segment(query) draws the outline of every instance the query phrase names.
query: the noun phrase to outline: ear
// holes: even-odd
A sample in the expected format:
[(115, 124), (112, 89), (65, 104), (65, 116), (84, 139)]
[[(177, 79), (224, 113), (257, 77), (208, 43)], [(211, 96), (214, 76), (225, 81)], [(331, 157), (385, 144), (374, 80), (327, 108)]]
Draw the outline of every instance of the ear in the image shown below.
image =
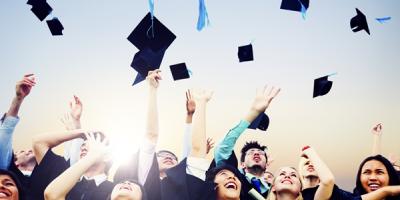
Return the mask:
[(240, 162), (241, 169), (242, 167), (244, 170), (245, 166), (245, 163), (244, 162)]
[(275, 193), (276, 191), (275, 186), (272, 186), (271, 188), (271, 192)]

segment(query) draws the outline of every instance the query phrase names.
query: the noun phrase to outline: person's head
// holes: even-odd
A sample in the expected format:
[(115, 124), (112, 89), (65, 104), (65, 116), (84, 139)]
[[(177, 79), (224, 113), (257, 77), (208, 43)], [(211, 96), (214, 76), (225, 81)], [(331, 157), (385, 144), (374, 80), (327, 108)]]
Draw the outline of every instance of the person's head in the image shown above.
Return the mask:
[(360, 195), (374, 191), (382, 187), (390, 185), (399, 185), (400, 183), (399, 177), (397, 175), (395, 170), (389, 160), (381, 155), (371, 156), (364, 159), (360, 165), (357, 174), (356, 183), (356, 187), (353, 192)]
[(286, 196), (290, 196), (294, 200), (302, 199), (301, 195), (302, 185), (300, 180), (299, 175), (295, 168), (291, 167), (283, 167), (279, 169), (275, 175), (275, 179), (273, 181), (272, 187), (269, 196), (271, 196), (267, 199), (274, 200), (279, 200), (279, 197), (284, 195)]
[(262, 146), (256, 141), (249, 141), (251, 142), (246, 142), (246, 143), (241, 150), (241, 157), (240, 159), (242, 168), (246, 169), (251, 168), (258, 168), (264, 171), (266, 170), (267, 156), (266, 151), (265, 153), (266, 146)]
[(109, 200), (146, 200), (146, 194), (143, 188), (140, 184), (135, 181), (130, 180), (126, 180), (126, 181), (119, 182), (119, 183), (115, 185), (108, 199)]
[(18, 166), (35, 165), (36, 164), (36, 160), (34, 155), (32, 149), (28, 149), (30, 150), (22, 150), (15, 152), (14, 159), (15, 164), (18, 168)]
[(177, 165), (178, 163), (178, 159), (176, 155), (170, 151), (166, 150), (162, 150), (158, 151), (156, 155), (157, 155), (157, 159), (159, 167), (160, 172), (164, 172), (168, 169), (169, 169)]
[(264, 178), (265, 182), (269, 184), (270, 185), (272, 185), (274, 178), (274, 177), (273, 173), (267, 170), (264, 172)]
[(9, 200), (23, 200), (23, 190), (22, 186), (17, 177), (13, 172), (6, 170), (0, 169), (0, 199)]
[(217, 198), (218, 199), (240, 199), (241, 192), (242, 188), (242, 185), (240, 179), (239, 180), (240, 173), (237, 169), (227, 164), (224, 164), (224, 165), (213, 168), (207, 172), (206, 177), (206, 181), (212, 182), (216, 185), (215, 187)]
[(319, 180), (319, 177), (317, 172), (314, 167), (314, 166), (311, 161), (307, 158), (303, 156), (301, 158), (300, 156), (299, 167), (299, 171), (300, 179), (303, 185), (304, 183), (304, 179), (310, 179), (315, 178), (313, 179)]

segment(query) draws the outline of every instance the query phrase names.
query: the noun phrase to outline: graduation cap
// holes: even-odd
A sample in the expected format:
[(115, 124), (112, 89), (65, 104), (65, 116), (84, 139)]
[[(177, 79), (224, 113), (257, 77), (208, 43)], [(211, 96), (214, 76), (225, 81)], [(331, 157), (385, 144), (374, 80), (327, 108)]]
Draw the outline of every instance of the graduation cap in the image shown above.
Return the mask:
[(264, 113), (260, 113), (254, 121), (253, 119), (253, 123), (252, 121), (248, 128), (251, 129), (259, 129), (265, 131), (266, 131), (269, 125), (269, 117), (263, 112)]
[(300, 12), (304, 12), (308, 9), (309, 5), (309, 0), (282, 0), (280, 9), (287, 10), (295, 11)]
[(131, 67), (137, 71), (138, 73), (133, 84), (134, 85), (144, 80), (145, 80), (146, 76), (147, 76), (148, 72), (159, 68), (166, 50), (166, 48), (160, 50), (160, 51), (156, 52), (152, 50), (149, 48), (145, 48), (142, 50), (138, 51), (135, 55), (131, 64)]
[(168, 48), (171, 43), (175, 40), (176, 36), (165, 26), (158, 20), (155, 16), (151, 17), (151, 13), (148, 13), (140, 22), (128, 37), (127, 39), (140, 50), (145, 48), (149, 48), (156, 52), (162, 50), (160, 49)]
[(370, 33), (366, 17), (357, 7), (356, 9), (357, 15), (353, 17), (350, 21), (350, 25), (353, 32), (357, 32), (363, 30), (365, 30), (370, 36)]
[(62, 32), (64, 28), (60, 21), (59, 22), (58, 18), (54, 17), (53, 19), (49, 20), (46, 21), (49, 28), (53, 36), (56, 35), (63, 35)]
[(252, 61), (253, 59), (253, 53), (252, 44), (248, 44), (250, 45), (241, 46), (238, 48), (238, 52), (239, 62)]
[(189, 72), (187, 68), (185, 63), (178, 63), (180, 64), (171, 65), (170, 68), (174, 81), (190, 78)]
[(318, 96), (322, 96), (328, 93), (332, 87), (333, 82), (328, 80), (329, 75), (327, 76), (321, 77), (314, 80), (313, 98), (317, 97)]
[(30, 5), (32, 5), (31, 11), (38, 17), (40, 21), (42, 21), (51, 13), (53, 9), (52, 8), (46, 1), (47, 0), (28, 0), (27, 4)]

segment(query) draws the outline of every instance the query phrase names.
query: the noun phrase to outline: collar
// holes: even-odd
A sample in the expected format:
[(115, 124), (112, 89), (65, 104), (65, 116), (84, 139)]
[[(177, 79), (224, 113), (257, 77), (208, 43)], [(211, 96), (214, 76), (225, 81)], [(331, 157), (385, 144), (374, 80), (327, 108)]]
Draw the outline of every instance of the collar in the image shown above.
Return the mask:
[(82, 175), (84, 176), (81, 176), (79, 180), (81, 181), (83, 178), (83, 177), (88, 180), (94, 180), (96, 185), (97, 186), (98, 186), (102, 183), (107, 180), (107, 175), (103, 173), (101, 174), (100, 174), (93, 176), (89, 178), (89, 177)]

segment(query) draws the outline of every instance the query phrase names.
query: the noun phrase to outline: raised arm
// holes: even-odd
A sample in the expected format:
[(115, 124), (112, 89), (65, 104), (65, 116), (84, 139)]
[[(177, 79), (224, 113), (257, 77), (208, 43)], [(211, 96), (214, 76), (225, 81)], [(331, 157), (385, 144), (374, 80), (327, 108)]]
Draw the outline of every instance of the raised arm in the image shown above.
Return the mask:
[(79, 129), (74, 129), (76, 130), (72, 130), (63, 132), (58, 132), (46, 133), (38, 135), (33, 138), (33, 149), (37, 163), (40, 164), (41, 161), (48, 150), (62, 143), (73, 139), (78, 138), (83, 136), (83, 131)]
[(17, 82), (16, 87), (16, 94), (12, 101), (12, 102), (8, 111), (0, 121), (0, 169), (8, 169), (9, 165), (10, 165), (13, 152), (12, 149), (12, 138), (14, 130), (19, 120), (18, 115), (19, 110), (22, 103), (26, 96), (28, 96), (32, 88), (36, 84), (34, 74), (28, 74), (23, 77), (23, 79)]
[[(83, 106), (83, 105), (80, 99), (75, 94), (74, 97), (74, 102), (69, 102), (70, 111), (63, 116), (65, 117), (61, 119), (62, 122), (65, 126), (66, 130), (82, 129), (81, 128), (81, 124), (80, 119), (82, 114)], [(70, 163), (71, 165), (75, 163), (79, 160), (79, 154), (80, 148), (83, 143), (83, 139), (79, 138), (69, 141), (65, 142), (64, 149), (64, 156), (66, 160), (70, 159)]]
[(45, 200), (64, 200), (66, 196), (78, 181), (81, 176), (93, 165), (98, 162), (103, 160), (106, 154), (107, 139), (103, 139), (101, 142), (101, 137), (98, 133), (97, 137), (92, 133), (86, 133), (87, 143), (89, 151), (87, 155), (69, 168), (61, 174), (48, 185), (44, 192)]
[(196, 104), (193, 98), (192, 97), (190, 90), (189, 90), (187, 91), (186, 92), (186, 112), (187, 110), (186, 119), (186, 125), (183, 140), (183, 149), (182, 158), (184, 158), (188, 156), (190, 152), (192, 145), (191, 147), (192, 141), (191, 142), (192, 134), (192, 123), (193, 115), (195, 111), (196, 107)]
[(194, 121), (193, 125), (192, 136), (192, 146), (191, 151), (189, 155), (193, 157), (205, 158), (207, 153), (206, 129), (206, 107), (207, 103), (211, 98), (213, 93), (210, 91), (201, 90), (197, 90), (192, 92), (192, 94), (197, 106), (196, 111), (196, 112), (193, 117), (193, 121)]
[(158, 115), (157, 98), (157, 91), (159, 84), (159, 80), (161, 80), (162, 79), (160, 74), (161, 70), (158, 69), (153, 71), (149, 71), (149, 73), (146, 79), (148, 83), (149, 87), (148, 108), (146, 131), (145, 137), (151, 142), (154, 144), (157, 144), (159, 131)]
[(381, 139), (382, 131), (383, 127), (381, 123), (379, 123), (372, 128), (373, 140), (372, 155), (376, 155), (381, 154)]
[(214, 154), (216, 164), (219, 165), (221, 161), (228, 159), (231, 154), (233, 150), (237, 140), (241, 134), (245, 131), (250, 124), (260, 113), (264, 112), (269, 106), (272, 100), (277, 96), (280, 91), (280, 88), (276, 88), (272, 87), (268, 88), (266, 85), (262, 90), (257, 90), (256, 96), (253, 102), (247, 115), (242, 119), (238, 125), (231, 129), (221, 142), (216, 146)]

